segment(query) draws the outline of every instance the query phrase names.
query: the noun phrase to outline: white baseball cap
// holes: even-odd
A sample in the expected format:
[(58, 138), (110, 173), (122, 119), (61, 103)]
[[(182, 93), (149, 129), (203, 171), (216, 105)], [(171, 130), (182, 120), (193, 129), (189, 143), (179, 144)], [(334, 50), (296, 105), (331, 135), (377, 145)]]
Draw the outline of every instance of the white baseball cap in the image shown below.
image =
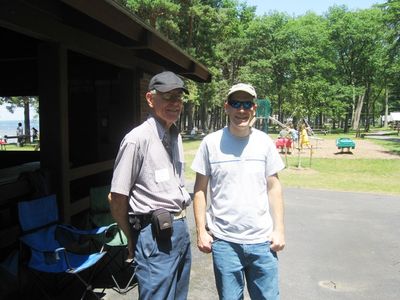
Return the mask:
[(249, 84), (241, 83), (239, 83), (234, 85), (229, 89), (228, 94), (228, 99), (230, 95), (236, 92), (241, 91), (245, 92), (249, 94), (255, 98), (257, 98), (257, 95), (255, 90), (253, 86)]

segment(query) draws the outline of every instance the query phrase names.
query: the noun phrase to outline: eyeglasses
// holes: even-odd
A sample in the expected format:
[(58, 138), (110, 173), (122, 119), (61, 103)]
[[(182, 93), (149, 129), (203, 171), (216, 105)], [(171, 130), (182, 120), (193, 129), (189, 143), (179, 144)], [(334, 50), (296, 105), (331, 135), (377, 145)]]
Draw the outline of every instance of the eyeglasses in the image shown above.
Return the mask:
[(160, 95), (160, 96), (163, 100), (170, 101), (182, 101), (183, 99), (183, 93), (174, 93), (164, 92), (166, 93), (159, 92), (155, 90), (151, 91), (152, 94), (156, 94)]
[(250, 101), (244, 101), (232, 100), (228, 100), (228, 104), (232, 107), (236, 109), (240, 109), (242, 106), (244, 110), (249, 110), (254, 106), (254, 102)]

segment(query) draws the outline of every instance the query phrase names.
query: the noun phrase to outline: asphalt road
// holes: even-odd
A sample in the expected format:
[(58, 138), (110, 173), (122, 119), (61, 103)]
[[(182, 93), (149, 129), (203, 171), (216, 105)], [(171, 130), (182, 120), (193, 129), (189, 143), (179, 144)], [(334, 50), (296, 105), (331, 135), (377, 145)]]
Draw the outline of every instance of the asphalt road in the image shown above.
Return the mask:
[[(369, 194), (285, 188), (284, 193), (286, 208), (286, 249), (279, 254), (280, 264), (280, 287), (282, 300), (340, 300), (382, 300), (400, 300), (400, 197)], [(193, 259), (189, 300), (218, 299), (215, 288), (211, 256), (199, 252), (195, 244), (195, 231), (192, 211), (190, 207), (188, 217), (192, 235), (192, 253)], [(111, 290), (106, 290), (104, 299), (137, 299), (137, 287), (125, 295), (120, 295)], [(249, 299), (246, 293), (245, 299)]]
[(349, 300), (361, 299), (366, 300), (384, 299), (388, 300), (400, 299), (400, 197), (378, 195), (362, 193), (355, 193), (293, 189), (285, 189), (287, 236), (287, 246), (280, 256), (281, 276), (281, 287), (282, 299), (321, 299), (328, 300), (332, 299)]

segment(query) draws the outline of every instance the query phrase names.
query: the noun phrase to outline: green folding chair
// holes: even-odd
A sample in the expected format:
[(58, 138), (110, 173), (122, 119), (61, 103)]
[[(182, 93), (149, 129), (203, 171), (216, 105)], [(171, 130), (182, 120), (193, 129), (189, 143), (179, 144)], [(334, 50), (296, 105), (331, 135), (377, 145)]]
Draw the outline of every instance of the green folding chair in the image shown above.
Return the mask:
[[(124, 294), (134, 287), (135, 269), (135, 262), (131, 259), (127, 259), (127, 239), (122, 230), (118, 228), (117, 232), (113, 238), (104, 244), (107, 251), (108, 261), (105, 266), (110, 274), (115, 285), (113, 288), (119, 293)], [(91, 224), (94, 227), (98, 227), (100, 223), (102, 226), (107, 226), (111, 224), (116, 224), (111, 214), (108, 201), (108, 196), (110, 189), (110, 185), (102, 186), (90, 188), (90, 200), (91, 206), (89, 215)], [(123, 281), (127, 281), (125, 285), (121, 285)], [(102, 240), (99, 244), (103, 244)]]

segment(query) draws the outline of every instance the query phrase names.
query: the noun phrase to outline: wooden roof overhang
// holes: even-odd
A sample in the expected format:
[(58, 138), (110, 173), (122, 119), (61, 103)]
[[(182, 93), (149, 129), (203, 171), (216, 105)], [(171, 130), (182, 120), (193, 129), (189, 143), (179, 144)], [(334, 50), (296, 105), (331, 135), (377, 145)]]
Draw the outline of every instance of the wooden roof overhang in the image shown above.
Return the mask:
[(211, 76), (207, 68), (184, 52), (134, 15), (112, 0), (57, 0), (1, 0), (0, 5), (0, 26), (40, 40), (52, 41), (62, 43), (66, 48), (112, 64), (120, 67), (131, 68), (139, 66), (150, 72), (156, 72), (166, 69), (173, 71), (187, 78), (200, 82), (210, 82)]

